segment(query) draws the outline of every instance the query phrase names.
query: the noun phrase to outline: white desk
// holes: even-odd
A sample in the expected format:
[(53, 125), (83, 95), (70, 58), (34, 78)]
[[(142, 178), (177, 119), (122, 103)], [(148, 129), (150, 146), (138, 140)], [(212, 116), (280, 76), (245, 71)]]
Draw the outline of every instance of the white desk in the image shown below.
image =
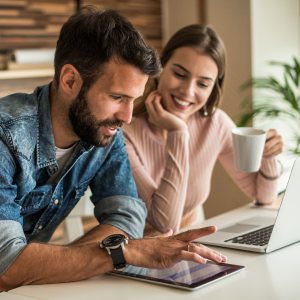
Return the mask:
[(30, 300), (34, 298), (30, 297), (15, 294), (9, 293), (4, 293), (4, 292), (0, 294), (0, 299), (3, 300)]
[[(20, 296), (26, 296), (32, 299), (55, 300), (79, 300), (86, 299), (90, 300), (109, 299), (122, 299), (126, 300), (139, 299), (145, 300), (162, 299), (185, 299), (235, 300), (233, 299), (244, 300), (266, 300), (270, 299), (275, 300), (285, 300), (300, 299), (300, 278), (299, 274), (300, 266), (300, 242), (268, 254), (260, 254), (236, 250), (218, 248), (214, 248), (226, 255), (229, 263), (245, 265), (246, 269), (236, 274), (193, 292), (186, 291), (132, 280), (108, 275), (103, 275), (79, 282), (58, 284), (29, 286), (18, 288), (13, 290), (8, 293)], [(262, 209), (252, 208), (248, 205), (222, 215), (226, 219), (238, 215), (240, 211), (246, 211), (250, 214), (255, 213), (259, 215), (276, 215), (277, 211)], [(213, 218), (201, 223), (201, 227), (214, 223)]]

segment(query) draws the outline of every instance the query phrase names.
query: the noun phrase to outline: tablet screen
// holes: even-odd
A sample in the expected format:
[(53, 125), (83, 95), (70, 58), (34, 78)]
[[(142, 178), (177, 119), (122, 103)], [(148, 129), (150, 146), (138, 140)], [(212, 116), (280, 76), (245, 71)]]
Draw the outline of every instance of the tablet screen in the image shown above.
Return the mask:
[(201, 264), (188, 261), (183, 261), (170, 268), (161, 270), (159, 269), (150, 269), (132, 266), (130, 265), (120, 271), (115, 271), (109, 272), (117, 275), (126, 276), (132, 278), (155, 282), (156, 283), (165, 284), (183, 288), (192, 289), (198, 288), (207, 284), (234, 273), (244, 268), (244, 266), (233, 265), (224, 263), (219, 264), (209, 261), (205, 264)]

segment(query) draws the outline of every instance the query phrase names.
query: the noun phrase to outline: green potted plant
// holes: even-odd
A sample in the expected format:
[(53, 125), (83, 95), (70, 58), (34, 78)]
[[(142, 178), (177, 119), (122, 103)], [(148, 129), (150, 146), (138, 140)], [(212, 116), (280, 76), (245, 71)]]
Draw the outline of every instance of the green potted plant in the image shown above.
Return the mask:
[[(288, 127), (291, 134), (291, 140), (286, 148), (285, 153), (300, 156), (300, 92), (299, 88), (300, 68), (299, 61), (295, 58), (293, 58), (293, 65), (279, 62), (270, 62), (271, 65), (281, 66), (283, 69), (283, 81), (281, 82), (271, 76), (267, 77), (253, 78), (242, 85), (241, 89), (244, 90), (249, 88), (253, 88), (253, 96), (245, 99), (242, 104), (244, 111), (239, 117), (238, 126), (241, 127), (245, 127), (252, 119), (268, 121), (274, 119), (282, 121)], [(255, 100), (251, 101), (253, 97)]]

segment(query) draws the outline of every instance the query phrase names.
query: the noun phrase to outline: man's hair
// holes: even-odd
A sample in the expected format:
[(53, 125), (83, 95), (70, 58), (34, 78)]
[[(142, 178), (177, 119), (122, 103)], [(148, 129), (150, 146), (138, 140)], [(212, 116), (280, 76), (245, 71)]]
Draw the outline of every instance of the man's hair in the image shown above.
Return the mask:
[(141, 35), (133, 26), (127, 18), (117, 11), (111, 10), (102, 11), (95, 7), (91, 6), (85, 6), (81, 10), (70, 17), (66, 23), (62, 26), (57, 44), (55, 56), (55, 75), (54, 77), (57, 88), (59, 85), (61, 69), (64, 65), (70, 64), (76, 68), (80, 74), (83, 81), (83, 87), (87, 91), (101, 75), (103, 69), (103, 65), (108, 62), (112, 57), (116, 56), (121, 62), (130, 64), (140, 70), (142, 74), (148, 75), (152, 77), (158, 77), (161, 71), (161, 66), (159, 57), (156, 50), (153, 47), (147, 46)]

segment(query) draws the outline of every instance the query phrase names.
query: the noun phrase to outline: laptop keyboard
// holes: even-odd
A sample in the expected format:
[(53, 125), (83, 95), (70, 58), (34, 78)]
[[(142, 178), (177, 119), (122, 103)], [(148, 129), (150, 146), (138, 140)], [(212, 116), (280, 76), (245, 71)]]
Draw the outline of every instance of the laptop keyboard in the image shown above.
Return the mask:
[(240, 244), (245, 244), (249, 245), (262, 246), (267, 245), (271, 235), (273, 228), (274, 224), (270, 226), (266, 227), (246, 234), (235, 237), (225, 241), (226, 242), (228, 242)]

